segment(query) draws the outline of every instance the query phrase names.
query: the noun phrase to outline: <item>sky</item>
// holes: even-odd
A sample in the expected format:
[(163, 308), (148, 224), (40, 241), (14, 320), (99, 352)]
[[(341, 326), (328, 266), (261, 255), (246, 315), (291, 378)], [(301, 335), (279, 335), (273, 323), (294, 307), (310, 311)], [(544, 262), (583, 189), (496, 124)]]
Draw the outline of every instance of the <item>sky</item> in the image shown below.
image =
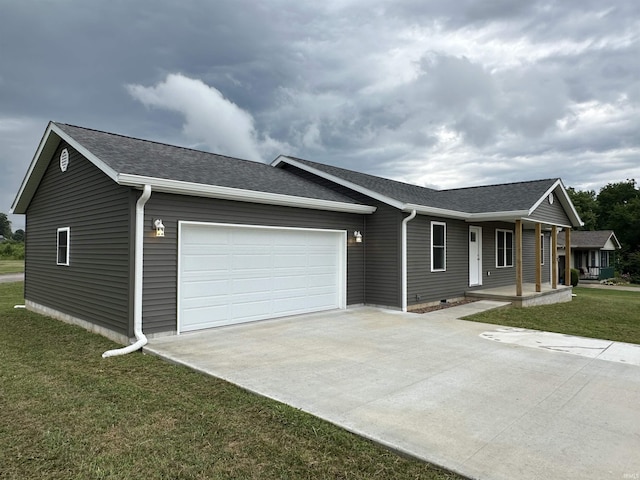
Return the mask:
[[(608, 183), (640, 178), (640, 3), (636, 0), (545, 0), (391, 0), (257, 1), (233, 0), (0, 0), (0, 212), (8, 212), (43, 134), (50, 120), (270, 163), (278, 154), (295, 156), (437, 189), (560, 177), (567, 187), (597, 191)], [(14, 230), (24, 227), (24, 216), (9, 215)]]

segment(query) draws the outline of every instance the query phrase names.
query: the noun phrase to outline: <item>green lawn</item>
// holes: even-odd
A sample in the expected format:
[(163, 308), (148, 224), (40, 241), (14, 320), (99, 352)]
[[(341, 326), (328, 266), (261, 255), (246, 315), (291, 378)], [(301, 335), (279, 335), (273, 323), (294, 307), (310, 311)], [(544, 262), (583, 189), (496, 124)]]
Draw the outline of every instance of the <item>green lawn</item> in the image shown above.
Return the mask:
[(464, 318), (467, 320), (532, 329), (543, 330), (567, 334), (640, 344), (640, 292), (575, 287), (573, 291), (577, 296), (569, 303), (523, 308), (506, 307), (477, 314)]
[(20, 273), (24, 272), (24, 260), (8, 260), (0, 259), (0, 274), (15, 273)]
[(301, 411), (247, 392), (230, 384), (139, 353), (104, 360), (100, 354), (116, 345), (105, 338), (12, 306), (22, 303), (22, 283), (0, 284), (0, 479), (209, 479), (213, 478), (308, 479), (456, 479), (460, 477), (415, 460), (403, 457)]

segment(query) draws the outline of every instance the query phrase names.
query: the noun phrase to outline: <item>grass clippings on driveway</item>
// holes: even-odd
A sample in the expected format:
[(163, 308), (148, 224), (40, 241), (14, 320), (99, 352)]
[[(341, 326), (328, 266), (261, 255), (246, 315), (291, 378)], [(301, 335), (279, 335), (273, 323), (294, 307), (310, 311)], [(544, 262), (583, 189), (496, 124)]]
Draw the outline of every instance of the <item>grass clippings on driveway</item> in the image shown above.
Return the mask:
[(624, 291), (577, 287), (572, 290), (576, 295), (571, 302), (523, 308), (505, 307), (476, 314), (463, 318), (466, 320), (561, 333), (566, 334), (640, 344), (640, 291)]
[(109, 340), (76, 327), (23, 310), (13, 310), (13, 304), (22, 304), (22, 283), (0, 284), (0, 479), (210, 479), (214, 478), (307, 479), (456, 479), (460, 477), (413, 459), (403, 457), (306, 413), (248, 392), (221, 380), (138, 353), (107, 359), (101, 359), (101, 352), (115, 347)]

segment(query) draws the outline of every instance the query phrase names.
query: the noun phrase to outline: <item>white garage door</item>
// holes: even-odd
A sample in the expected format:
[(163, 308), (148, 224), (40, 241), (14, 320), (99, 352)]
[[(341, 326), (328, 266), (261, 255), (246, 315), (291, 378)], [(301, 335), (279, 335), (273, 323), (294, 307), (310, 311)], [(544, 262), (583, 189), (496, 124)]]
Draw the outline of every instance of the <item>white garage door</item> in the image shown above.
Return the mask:
[(341, 231), (278, 228), (179, 222), (178, 332), (181, 332), (283, 316), (346, 307), (346, 233)]

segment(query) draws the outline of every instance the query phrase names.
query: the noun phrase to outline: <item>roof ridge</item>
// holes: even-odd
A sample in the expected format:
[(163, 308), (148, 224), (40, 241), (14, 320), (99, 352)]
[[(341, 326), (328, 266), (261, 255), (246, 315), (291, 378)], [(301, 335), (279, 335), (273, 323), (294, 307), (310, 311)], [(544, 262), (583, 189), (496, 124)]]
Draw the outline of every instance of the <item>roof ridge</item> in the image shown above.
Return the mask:
[(493, 184), (479, 185), (472, 186), (466, 187), (460, 187), (448, 189), (438, 190), (436, 191), (440, 192), (447, 192), (459, 190), (466, 190), (480, 188), (495, 187), (511, 185), (523, 184), (532, 183), (556, 181), (561, 180), (558, 178), (547, 178), (543, 179), (529, 180), (514, 182), (506, 182)]
[(392, 179), (390, 178), (358, 171), (336, 166), (334, 165), (326, 164), (288, 155), (282, 155), (293, 160), (302, 161), (311, 164), (320, 165), (329, 167), (347, 172), (372, 178), (382, 180), (415, 188), (427, 190), (433, 192), (438, 192), (439, 190), (410, 183)]
[(170, 144), (165, 142), (136, 137), (119, 133), (109, 132), (102, 130), (75, 125), (62, 122), (52, 122), (57, 125), (62, 125), (103, 134), (138, 141), (149, 143), (166, 147), (174, 148), (221, 157), (236, 160), (267, 165), (269, 165), (262, 161), (257, 161), (216, 153), (183, 146)]

